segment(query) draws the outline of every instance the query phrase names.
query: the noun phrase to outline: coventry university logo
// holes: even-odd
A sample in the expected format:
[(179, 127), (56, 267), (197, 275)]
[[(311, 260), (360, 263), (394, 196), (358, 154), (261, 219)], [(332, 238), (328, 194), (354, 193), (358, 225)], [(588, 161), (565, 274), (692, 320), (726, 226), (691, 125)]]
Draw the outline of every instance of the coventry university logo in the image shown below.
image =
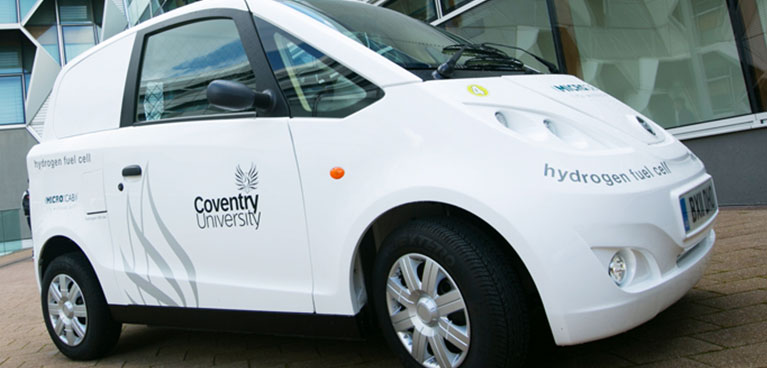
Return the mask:
[(251, 163), (250, 169), (246, 172), (243, 171), (240, 165), (237, 165), (235, 172), (235, 183), (238, 190), (243, 191), (247, 194), (257, 188), (258, 180), (258, 172), (256, 168), (255, 164)]
[(235, 186), (238, 192), (227, 190), (217, 190), (218, 194), (211, 196), (197, 195), (193, 200), (197, 227), (202, 230), (218, 229), (223, 230), (228, 229), (247, 228), (258, 230), (260, 226), (261, 214), (259, 207), (259, 195), (256, 191), (259, 183), (259, 173), (255, 164), (251, 163), (248, 170), (243, 170), (242, 165), (237, 165), (234, 172)]

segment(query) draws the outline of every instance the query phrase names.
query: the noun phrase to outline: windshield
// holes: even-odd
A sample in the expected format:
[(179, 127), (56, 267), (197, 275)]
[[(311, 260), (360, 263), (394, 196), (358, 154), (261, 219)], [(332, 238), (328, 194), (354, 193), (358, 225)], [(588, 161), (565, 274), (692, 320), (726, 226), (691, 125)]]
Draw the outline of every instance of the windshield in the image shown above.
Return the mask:
[[(455, 45), (469, 44), (469, 42), (457, 36), (391, 10), (354, 1), (340, 0), (318, 0), (313, 1), (293, 0), (285, 0), (284, 4), (297, 10), (336, 30), (407, 69), (434, 69), (449, 59), (456, 50)], [(473, 55), (467, 52), (466, 57)]]

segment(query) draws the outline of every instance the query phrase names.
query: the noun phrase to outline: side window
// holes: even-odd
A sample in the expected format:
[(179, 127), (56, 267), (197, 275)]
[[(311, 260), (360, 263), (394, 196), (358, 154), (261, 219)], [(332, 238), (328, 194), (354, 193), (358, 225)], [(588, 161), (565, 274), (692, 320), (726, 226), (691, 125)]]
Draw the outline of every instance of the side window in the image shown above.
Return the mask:
[(345, 117), (375, 102), (383, 96), (383, 90), (314, 48), (270, 24), (256, 18), (260, 36), (271, 67), (290, 108), (291, 116), (314, 117)]
[(208, 105), (206, 94), (207, 84), (216, 79), (237, 81), (255, 89), (255, 78), (233, 20), (229, 19), (210, 19), (177, 27), (147, 36), (142, 56), (135, 121), (151, 121), (164, 119), (225, 113), (226, 111)]

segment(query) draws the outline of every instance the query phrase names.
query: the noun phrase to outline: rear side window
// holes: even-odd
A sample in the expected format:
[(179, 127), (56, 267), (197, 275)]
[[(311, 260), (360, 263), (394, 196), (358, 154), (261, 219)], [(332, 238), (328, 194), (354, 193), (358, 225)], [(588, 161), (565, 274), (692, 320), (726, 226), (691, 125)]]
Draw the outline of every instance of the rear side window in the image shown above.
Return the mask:
[(141, 63), (139, 85), (135, 121), (148, 121), (225, 113), (225, 111), (209, 105), (206, 96), (207, 84), (216, 79), (237, 81), (255, 89), (256, 85), (254, 75), (243, 46), (234, 21), (230, 19), (210, 19), (184, 25), (150, 35), (146, 40)]
[(383, 96), (383, 91), (373, 84), (316, 49), (268, 23), (256, 18), (260, 36), (266, 52), (268, 60), (290, 108), (291, 116), (306, 117), (326, 117), (339, 118), (347, 116), (375, 102)]

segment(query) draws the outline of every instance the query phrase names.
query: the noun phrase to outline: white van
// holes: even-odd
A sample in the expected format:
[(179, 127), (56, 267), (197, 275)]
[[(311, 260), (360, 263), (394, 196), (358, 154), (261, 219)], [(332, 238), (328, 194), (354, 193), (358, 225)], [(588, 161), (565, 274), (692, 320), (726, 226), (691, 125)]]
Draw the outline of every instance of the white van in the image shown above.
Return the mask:
[(523, 364), (531, 334), (546, 328), (558, 345), (577, 344), (617, 334), (645, 322), (679, 299), (700, 279), (714, 243), (713, 223), (718, 211), (712, 180), (694, 154), (650, 119), (573, 76), (541, 73), (508, 56), (502, 45), (477, 45), (392, 11), (352, 1), (204, 0), (152, 19), (85, 52), (62, 70), (54, 87), (42, 141), (28, 155), (36, 271), (46, 326), (56, 346), (71, 359), (91, 359), (107, 354), (119, 338), (121, 322), (332, 337), (357, 336), (368, 313), (374, 316), (390, 346), (407, 367), (496, 367)]

